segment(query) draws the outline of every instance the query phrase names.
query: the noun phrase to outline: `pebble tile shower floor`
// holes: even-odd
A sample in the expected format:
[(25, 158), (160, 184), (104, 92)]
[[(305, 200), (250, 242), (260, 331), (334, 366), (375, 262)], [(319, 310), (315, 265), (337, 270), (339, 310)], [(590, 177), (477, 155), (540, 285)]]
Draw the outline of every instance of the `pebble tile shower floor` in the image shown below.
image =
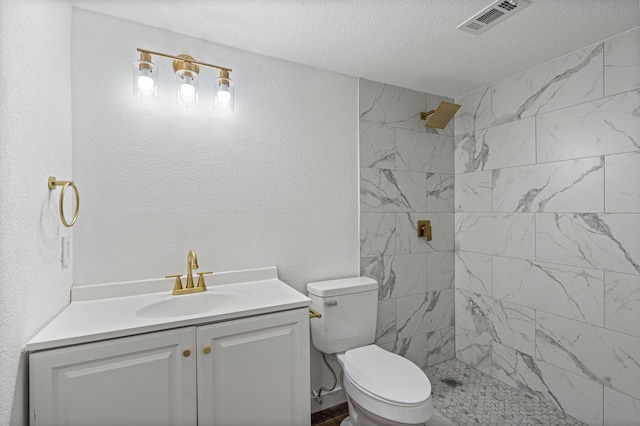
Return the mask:
[[(454, 359), (430, 367), (425, 370), (431, 382), (434, 407), (442, 416), (461, 426), (472, 425), (541, 425), (548, 426), (571, 425), (583, 425), (585, 424), (567, 415), (548, 404), (528, 395), (468, 366), (460, 361)], [(441, 381), (444, 379), (453, 379), (463, 384), (453, 388)]]

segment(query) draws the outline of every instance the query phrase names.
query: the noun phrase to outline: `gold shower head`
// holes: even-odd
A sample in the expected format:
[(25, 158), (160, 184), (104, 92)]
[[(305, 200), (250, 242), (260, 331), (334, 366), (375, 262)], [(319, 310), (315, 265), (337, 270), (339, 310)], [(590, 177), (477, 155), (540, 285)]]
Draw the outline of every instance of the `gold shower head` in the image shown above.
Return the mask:
[(444, 129), (450, 121), (461, 106), (453, 103), (442, 101), (438, 107), (434, 110), (429, 111), (420, 113), (421, 119), (426, 120), (428, 115), (432, 115), (426, 123), (426, 127), (441, 129)]

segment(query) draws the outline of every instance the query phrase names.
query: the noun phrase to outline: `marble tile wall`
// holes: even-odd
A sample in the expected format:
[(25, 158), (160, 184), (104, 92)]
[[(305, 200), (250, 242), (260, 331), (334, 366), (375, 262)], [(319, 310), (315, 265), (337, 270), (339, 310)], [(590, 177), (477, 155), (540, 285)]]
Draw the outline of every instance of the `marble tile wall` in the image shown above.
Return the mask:
[[(408, 358), (422, 368), (451, 359), (455, 356), (454, 306), (454, 199), (453, 122), (443, 130), (427, 129), (419, 114), (434, 108), (445, 98), (360, 79), (360, 229), (361, 275), (377, 279), (379, 286), (379, 299), (376, 343), (384, 348)], [(434, 238), (429, 243), (417, 236), (417, 220), (431, 220)]]
[(640, 424), (640, 407), (640, 27), (623, 34), (507, 78), (454, 100), (462, 106), (454, 121), (455, 299), (455, 337), (456, 357), (475, 368), (547, 402), (590, 425), (617, 424)]

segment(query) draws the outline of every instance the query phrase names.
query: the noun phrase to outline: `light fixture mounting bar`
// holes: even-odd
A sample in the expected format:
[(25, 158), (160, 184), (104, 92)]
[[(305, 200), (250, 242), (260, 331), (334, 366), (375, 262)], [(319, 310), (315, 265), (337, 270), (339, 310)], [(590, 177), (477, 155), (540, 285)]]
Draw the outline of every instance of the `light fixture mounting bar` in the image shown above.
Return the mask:
[(222, 71), (232, 72), (232, 69), (216, 65), (205, 63), (198, 61), (181, 58), (177, 56), (162, 53), (139, 48), (137, 48), (137, 52), (146, 53), (152, 55), (162, 56), (176, 60), (195, 64), (197, 65), (209, 67), (218, 69)]

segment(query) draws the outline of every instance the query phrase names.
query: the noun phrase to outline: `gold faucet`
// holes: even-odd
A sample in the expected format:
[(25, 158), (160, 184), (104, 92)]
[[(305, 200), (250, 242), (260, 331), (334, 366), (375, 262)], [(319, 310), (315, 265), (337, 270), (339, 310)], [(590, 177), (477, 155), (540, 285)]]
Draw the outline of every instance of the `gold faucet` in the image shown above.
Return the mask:
[(188, 254), (187, 261), (187, 281), (186, 288), (189, 289), (194, 288), (192, 273), (192, 269), (199, 269), (196, 252), (194, 250), (190, 250)]
[(181, 278), (182, 275), (170, 275), (165, 278), (175, 278), (174, 288), (172, 294), (174, 295), (189, 294), (207, 291), (204, 279), (204, 275), (211, 274), (214, 272), (198, 272), (199, 279), (195, 287), (193, 281), (193, 269), (199, 269), (196, 252), (194, 250), (190, 250), (187, 259), (187, 280), (186, 287), (183, 288)]

